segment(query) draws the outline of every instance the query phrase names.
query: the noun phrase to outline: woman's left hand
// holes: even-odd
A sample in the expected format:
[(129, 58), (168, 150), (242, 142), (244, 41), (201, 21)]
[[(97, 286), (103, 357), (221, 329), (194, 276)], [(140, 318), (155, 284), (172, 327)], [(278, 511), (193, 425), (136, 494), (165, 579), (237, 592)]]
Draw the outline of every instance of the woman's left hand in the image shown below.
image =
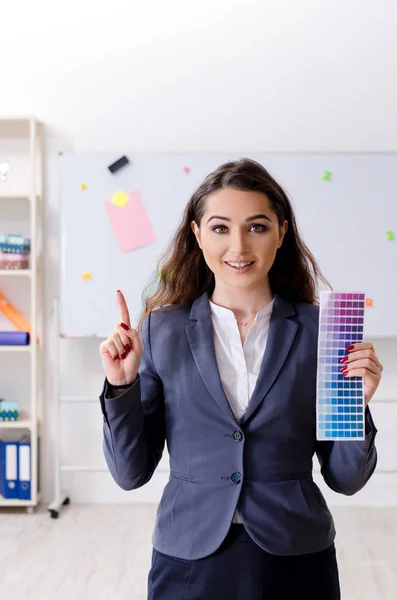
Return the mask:
[(341, 367), (343, 376), (348, 377), (364, 377), (364, 388), (365, 408), (373, 396), (380, 382), (383, 367), (376, 356), (373, 344), (365, 342), (361, 342), (347, 347), (349, 354), (340, 361), (344, 363)]

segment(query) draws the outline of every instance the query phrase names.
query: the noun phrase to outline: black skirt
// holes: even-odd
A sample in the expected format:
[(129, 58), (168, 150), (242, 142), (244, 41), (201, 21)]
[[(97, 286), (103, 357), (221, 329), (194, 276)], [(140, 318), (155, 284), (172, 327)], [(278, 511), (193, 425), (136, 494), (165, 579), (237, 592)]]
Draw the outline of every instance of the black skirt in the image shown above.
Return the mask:
[(151, 567), (148, 579), (148, 600), (291, 600), (295, 598), (303, 598), (307, 600), (340, 600), (339, 575), (334, 544), (320, 552), (296, 556), (278, 556), (265, 552), (250, 538), (243, 525), (233, 524), (226, 538), (219, 549), (210, 556), (196, 560), (187, 560), (168, 556), (153, 549)]

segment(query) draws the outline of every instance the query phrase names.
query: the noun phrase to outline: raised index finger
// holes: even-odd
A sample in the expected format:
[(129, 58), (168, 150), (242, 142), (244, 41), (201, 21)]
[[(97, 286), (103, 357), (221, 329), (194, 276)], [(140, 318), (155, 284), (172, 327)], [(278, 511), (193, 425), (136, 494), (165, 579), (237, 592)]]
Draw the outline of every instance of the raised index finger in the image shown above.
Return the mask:
[(126, 301), (124, 297), (124, 296), (120, 290), (118, 290), (117, 295), (117, 301), (119, 309), (121, 322), (124, 323), (130, 327), (131, 327), (130, 317), (129, 312)]

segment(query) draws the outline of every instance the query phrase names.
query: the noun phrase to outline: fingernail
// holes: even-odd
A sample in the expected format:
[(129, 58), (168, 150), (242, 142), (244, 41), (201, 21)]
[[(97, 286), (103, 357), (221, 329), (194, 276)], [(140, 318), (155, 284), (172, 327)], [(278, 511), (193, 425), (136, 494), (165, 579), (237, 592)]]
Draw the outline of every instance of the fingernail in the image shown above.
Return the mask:
[(125, 359), (127, 354), (125, 353), (124, 353), (120, 355), (120, 357), (123, 361)]
[(345, 372), (348, 368), (347, 366), (342, 366), (344, 367), (340, 367), (341, 372)]
[(123, 329), (128, 330), (129, 330), (129, 326), (125, 324), (122, 322), (120, 323), (122, 324), (120, 324)]
[(344, 363), (348, 361), (348, 357), (346, 357), (348, 356), (344, 357), (341, 359), (340, 360), (341, 363)]
[(347, 346), (346, 349), (348, 351), (352, 350), (354, 349), (354, 345), (349, 345), (351, 346)]
[(346, 377), (348, 375), (348, 371), (347, 370), (343, 372), (342, 375), (342, 376)]
[(127, 353), (130, 351), (130, 345), (128, 344), (124, 346), (126, 354)]
[(121, 292), (119, 291), (121, 290), (117, 290), (117, 293)]

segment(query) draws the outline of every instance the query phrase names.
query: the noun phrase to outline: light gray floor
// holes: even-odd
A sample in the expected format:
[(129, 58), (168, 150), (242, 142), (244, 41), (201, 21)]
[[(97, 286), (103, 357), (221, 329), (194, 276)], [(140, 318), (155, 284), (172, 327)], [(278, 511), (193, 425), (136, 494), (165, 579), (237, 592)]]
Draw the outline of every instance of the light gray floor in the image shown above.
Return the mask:
[[(147, 580), (151, 554), (151, 537), (155, 516), (155, 505), (72, 505), (64, 509), (58, 520), (51, 520), (45, 507), (32, 515), (9, 509), (0, 511), (0, 600), (145, 600)], [(343, 600), (397, 600), (397, 508), (334, 508), (333, 512), (337, 530), (336, 540)]]

